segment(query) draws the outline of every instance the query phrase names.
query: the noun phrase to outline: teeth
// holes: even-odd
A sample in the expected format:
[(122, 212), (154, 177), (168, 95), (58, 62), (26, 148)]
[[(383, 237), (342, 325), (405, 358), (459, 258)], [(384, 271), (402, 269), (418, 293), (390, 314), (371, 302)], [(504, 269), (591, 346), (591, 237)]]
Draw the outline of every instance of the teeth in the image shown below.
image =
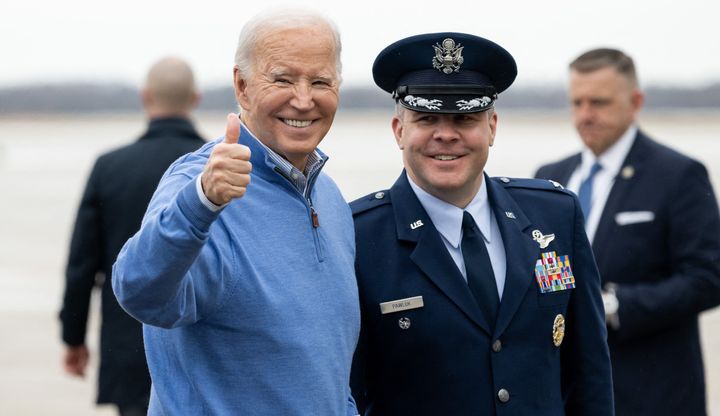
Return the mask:
[(437, 155), (439, 156), (434, 156), (434, 159), (444, 161), (453, 160), (457, 159), (457, 156), (443, 155)]
[(311, 120), (301, 120), (281, 119), (284, 123), (293, 127), (305, 127), (309, 126), (312, 122)]

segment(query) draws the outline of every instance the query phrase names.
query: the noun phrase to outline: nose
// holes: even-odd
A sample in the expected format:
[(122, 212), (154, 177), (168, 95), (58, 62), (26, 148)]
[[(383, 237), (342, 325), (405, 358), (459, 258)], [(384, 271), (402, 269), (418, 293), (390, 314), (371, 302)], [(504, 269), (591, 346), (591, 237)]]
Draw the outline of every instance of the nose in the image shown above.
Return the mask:
[(294, 86), (293, 97), (291, 100), (290, 104), (295, 108), (302, 111), (306, 111), (311, 109), (315, 106), (312, 88), (310, 84), (302, 82), (297, 84)]
[(441, 115), (439, 120), (433, 133), (433, 138), (437, 140), (446, 141), (451, 141), (458, 140), (459, 136), (458, 132), (454, 125), (453, 121), (447, 118), (443, 115)]
[(590, 103), (584, 102), (575, 103), (573, 107), (574, 117), (575, 115), (576, 122), (580, 122), (583, 123), (592, 121), (594, 117), (594, 111)]

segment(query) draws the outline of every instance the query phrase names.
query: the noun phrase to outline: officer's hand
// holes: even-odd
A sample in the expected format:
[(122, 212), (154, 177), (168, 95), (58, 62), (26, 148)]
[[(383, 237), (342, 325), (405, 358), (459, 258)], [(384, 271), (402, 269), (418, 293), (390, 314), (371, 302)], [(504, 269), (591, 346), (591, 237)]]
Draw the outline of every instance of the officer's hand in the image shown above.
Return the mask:
[(224, 205), (232, 200), (243, 196), (250, 181), (250, 173), (252, 169), (250, 161), (250, 149), (244, 145), (238, 144), (240, 133), (240, 122), (236, 114), (230, 113), (227, 117), (227, 126), (224, 140), (215, 146), (202, 174), (201, 181), (203, 192), (210, 201), (217, 205)]
[(70, 374), (81, 377), (84, 377), (86, 368), (89, 360), (89, 351), (85, 345), (81, 345), (77, 346), (68, 346), (66, 349), (63, 361), (65, 371)]

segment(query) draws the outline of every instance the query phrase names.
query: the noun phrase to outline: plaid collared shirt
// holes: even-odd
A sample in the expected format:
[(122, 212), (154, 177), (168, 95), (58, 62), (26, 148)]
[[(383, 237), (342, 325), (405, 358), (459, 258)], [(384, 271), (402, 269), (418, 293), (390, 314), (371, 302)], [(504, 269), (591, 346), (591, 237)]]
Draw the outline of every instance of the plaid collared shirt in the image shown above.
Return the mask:
[(269, 156), (285, 177), (290, 180), (299, 192), (306, 197), (307, 187), (307, 180), (317, 171), (323, 166), (323, 159), (316, 149), (308, 157), (304, 171), (302, 172), (284, 158), (264, 144), (260, 140), (253, 136), (267, 151)]

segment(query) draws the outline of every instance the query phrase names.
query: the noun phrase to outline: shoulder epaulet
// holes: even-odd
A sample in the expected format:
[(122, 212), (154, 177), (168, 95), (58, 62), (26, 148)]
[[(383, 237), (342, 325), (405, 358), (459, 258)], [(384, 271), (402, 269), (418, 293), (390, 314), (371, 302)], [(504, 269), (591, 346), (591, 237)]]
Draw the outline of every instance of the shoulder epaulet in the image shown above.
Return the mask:
[(534, 189), (556, 191), (560, 191), (564, 193), (569, 192), (558, 182), (551, 180), (527, 178), (494, 177), (490, 179), (501, 184), (506, 188), (519, 188)]
[(372, 209), (376, 207), (390, 203), (390, 195), (388, 190), (384, 190), (380, 191), (374, 192), (357, 199), (353, 201), (349, 204), (351, 208), (353, 215)]

